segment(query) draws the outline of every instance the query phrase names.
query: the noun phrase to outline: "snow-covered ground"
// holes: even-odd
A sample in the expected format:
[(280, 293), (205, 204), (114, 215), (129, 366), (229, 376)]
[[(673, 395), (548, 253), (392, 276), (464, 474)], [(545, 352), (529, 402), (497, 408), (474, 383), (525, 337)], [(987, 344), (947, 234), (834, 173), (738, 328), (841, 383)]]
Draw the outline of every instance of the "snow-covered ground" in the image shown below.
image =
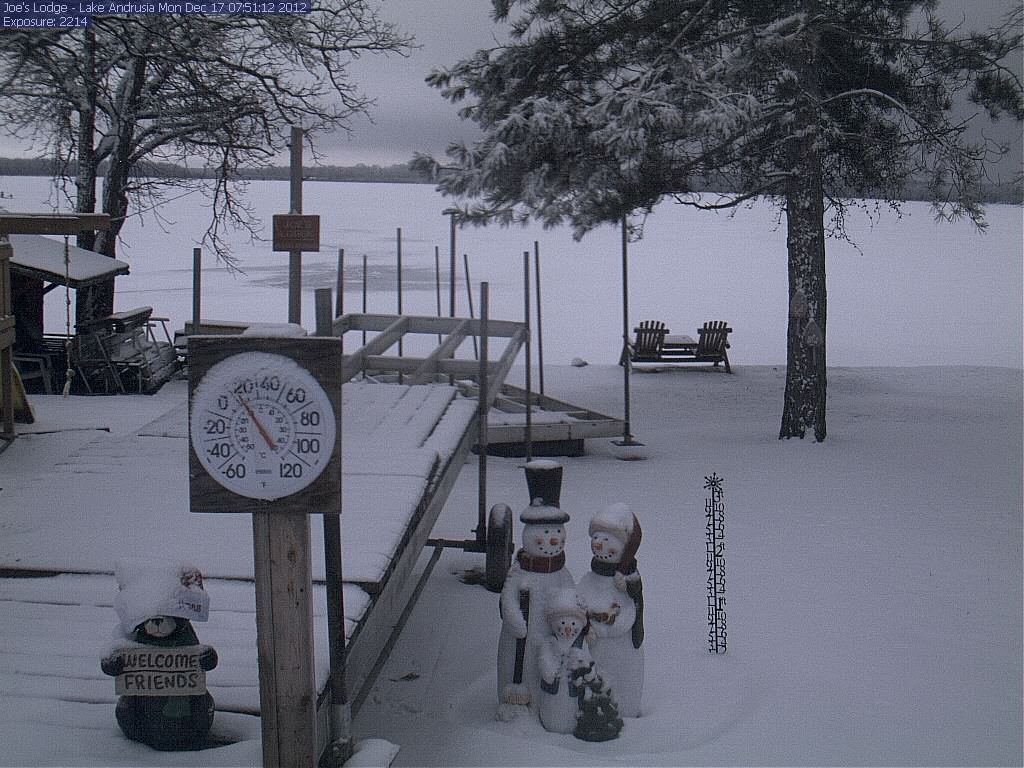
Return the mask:
[[(497, 596), (458, 577), (483, 565), (483, 556), (446, 550), (355, 725), (357, 735), (398, 744), (400, 765), (1022, 765), (1022, 520), (1021, 209), (1002, 205), (992, 208), (993, 231), (980, 238), (961, 227), (936, 227), (922, 207), (861, 232), (860, 253), (838, 245), (830, 258), (829, 437), (825, 443), (776, 440), (783, 398), (782, 335), (785, 311), (783, 235), (766, 209), (649, 223), (649, 238), (634, 247), (633, 320), (659, 316), (680, 333), (719, 316), (732, 324), (735, 376), (696, 367), (633, 376), (633, 431), (646, 446), (646, 461), (618, 462), (607, 440), (590, 441), (587, 455), (566, 460), (562, 504), (569, 513), (568, 567), (578, 579), (589, 566), (586, 527), (591, 515), (612, 501), (630, 503), (644, 527), (638, 557), (647, 606), (644, 716), (628, 720), (619, 739), (599, 745), (545, 732), (534, 718), (504, 723), (494, 719)], [(544, 263), (546, 393), (600, 412), (621, 415), (621, 369), (613, 365), (619, 331), (616, 232), (573, 247), (563, 233), (527, 233), (527, 244), (512, 245), (514, 233), (472, 230), (460, 236), (493, 246), (493, 252), (471, 262), (473, 282), (487, 278), (500, 288), (494, 315), (520, 316), (521, 253), (537, 235), (543, 253), (592, 254), (586, 270), (566, 254)], [(0, 650), (0, 679), (15, 681), (0, 702), (0, 765), (247, 765), (259, 758), (258, 730), (242, 716), (223, 717), (214, 725), (238, 744), (173, 756), (123, 741), (109, 699), (49, 706), (18, 685), (21, 659)], [(149, 226), (128, 232), (133, 273), (119, 308), (149, 303), (179, 324), (189, 315), (190, 230), (163, 234)], [(704, 478), (713, 472), (725, 479), (728, 643), (724, 656), (706, 652)], [(435, 202), (427, 188), (396, 188), (373, 215), (372, 185), (337, 185), (358, 188), (346, 198), (347, 231), (371, 244), (380, 272), (371, 311), (392, 311), (386, 287), (394, 229), (380, 226), (380, 210), (396, 210), (396, 219)], [(211, 316), (230, 319), (251, 311), (284, 319), (280, 255), (253, 254), (248, 275), (234, 279), (213, 268), (204, 288)], [(58, 398), (34, 397), (40, 413), (65, 427), (106, 425), (125, 435), (179, 404), (162, 395), (76, 400), (72, 410)], [(468, 539), (477, 513), (476, 463), (465, 467), (434, 533)], [(507, 501), (517, 513), (528, 502), (520, 460), (489, 460), (489, 501)], [(40, 485), (40, 505), (64, 504), (67, 515), (99, 515), (106, 500), (77, 495), (74, 485)], [(39, 653), (73, 656), (84, 643), (69, 589), (69, 618)], [(446, 248), (447, 225), (432, 206), (433, 230), (418, 237), (422, 268), (433, 277), (433, 244)], [(310, 288), (333, 284), (333, 255), (310, 258)], [(432, 282), (406, 296), (407, 311), (433, 312)], [(33, 447), (29, 439), (0, 455), (0, 489), (16, 453)], [(147, 482), (144, 454), (124, 474), (125, 485)], [(153, 508), (179, 512), (181, 500), (157, 493)], [(18, 633), (10, 603), (0, 603), (5, 631)], [(66, 431), (60, 450), (71, 451), (86, 437)], [(577, 369), (563, 364), (576, 355), (600, 363)], [(116, 532), (109, 537), (111, 567), (120, 554)], [(269, 212), (284, 208), (269, 194), (258, 201)], [(0, 538), (8, 514), (0, 490)], [(187, 541), (165, 544), (187, 555)], [(34, 192), (15, 188), (19, 202)]]
[[(646, 679), (643, 717), (627, 721), (619, 740), (596, 745), (545, 732), (533, 717), (502, 724), (495, 719), (495, 661), (499, 626), (496, 594), (460, 582), (463, 571), (483, 567), (482, 556), (448, 549), (430, 578), (393, 654), (355, 722), (357, 735), (398, 744), (400, 765), (1021, 765), (1022, 554), (1021, 549), (1022, 372), (1016, 369), (975, 367), (835, 368), (830, 375), (830, 436), (824, 444), (776, 440), (783, 376), (782, 368), (739, 366), (734, 376), (695, 368), (634, 376), (635, 433), (646, 444), (646, 461), (618, 462), (607, 440), (591, 441), (587, 455), (566, 460), (562, 504), (569, 513), (568, 567), (577, 579), (590, 566), (585, 526), (597, 509), (616, 500), (631, 504), (645, 530), (638, 558), (646, 589)], [(19, 665), (42, 660), (0, 652), (1, 678), (11, 684), (0, 703), (0, 765), (247, 765), (259, 757), (258, 728), (242, 715), (218, 715), (214, 733), (240, 742), (224, 748), (171, 756), (125, 742), (114, 723), (111, 680), (100, 684), (98, 702), (48, 701), (19, 686)], [(704, 477), (714, 472), (725, 480), (728, 652), (708, 654), (705, 622)], [(599, 410), (616, 412), (621, 374), (615, 366), (549, 368), (548, 391)], [(173, 403), (159, 396), (93, 398), (64, 416), (66, 422), (110, 425), (116, 435), (127, 433)], [(112, 608), (103, 627), (79, 623), (76, 590), (68, 588), (68, 627), (56, 626), (43, 651), (58, 660), (105, 639), (117, 619)], [(476, 463), (467, 464), (434, 532), (469, 539), (476, 508)], [(518, 512), (528, 500), (520, 460), (489, 459), (490, 502), (506, 501)], [(76, 495), (73, 485), (40, 487), (40, 505), (64, 503), (68, 516), (100, 516), (106, 500)], [(218, 588), (211, 586), (211, 623), (197, 626), (202, 640), (231, 651), (231, 633), (217, 613)], [(125, 472), (126, 485), (159, 473), (140, 455)], [(0, 486), (13, 459), (33, 447), (33, 437), (0, 455)], [(180, 515), (181, 498), (155, 495), (153, 512)], [(32, 398), (45, 419), (64, 407), (59, 396)], [(2, 602), (5, 633), (17, 635), (15, 606)], [(169, 554), (190, 552), (186, 541), (163, 542)], [(108, 537), (111, 564), (122, 554), (115, 534)], [(82, 683), (69, 678), (64, 695), (71, 700)], [(71, 451), (80, 435), (69, 432), (63, 450)]]
[[(995, 368), (857, 368), (830, 371), (830, 436), (824, 444), (776, 440), (784, 371), (770, 367), (741, 367), (734, 376), (692, 369), (634, 376), (635, 432), (648, 448), (646, 462), (617, 462), (606, 441), (592, 441), (588, 456), (566, 460), (562, 505), (569, 513), (568, 567), (577, 579), (589, 569), (588, 521), (602, 506), (618, 500), (631, 504), (645, 531), (637, 559), (645, 582), (646, 680), (643, 717), (628, 721), (617, 741), (597, 745), (546, 733), (534, 718), (504, 724), (494, 719), (495, 652), (500, 625), (495, 595), (460, 583), (458, 573), (481, 565), (479, 556), (449, 551), (438, 566), (368, 704), (357, 720), (358, 732), (401, 744), (400, 765), (1021, 765), (1021, 662), (1021, 371)], [(712, 655), (706, 650), (704, 478), (714, 472), (725, 480), (728, 641), (726, 655)], [(600, 410), (615, 410), (618, 368), (551, 369), (551, 389)], [(521, 509), (528, 500), (520, 461), (492, 459), (488, 485), (492, 499)], [(475, 501), (474, 470), (467, 467), (438, 527), (447, 535), (466, 535)]]

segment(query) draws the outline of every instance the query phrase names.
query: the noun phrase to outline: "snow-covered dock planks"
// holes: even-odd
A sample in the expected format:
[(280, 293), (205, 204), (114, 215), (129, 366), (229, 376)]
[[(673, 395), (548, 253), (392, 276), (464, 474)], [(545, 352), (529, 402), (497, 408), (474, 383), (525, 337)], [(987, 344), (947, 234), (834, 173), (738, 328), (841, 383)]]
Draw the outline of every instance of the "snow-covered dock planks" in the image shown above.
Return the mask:
[[(187, 552), (210, 577), (252, 578), (251, 526), (248, 515), (193, 515), (188, 512), (187, 413), (183, 397), (163, 415), (128, 436), (104, 431), (101, 424), (90, 424), (95, 431), (63, 431), (26, 435), (0, 459), (4, 480), (0, 494), (0, 520), (5, 534), (0, 540), (0, 568), (61, 572), (110, 573), (119, 556), (152, 552)], [(372, 585), (384, 577), (407, 523), (414, 517), (424, 495), (471, 424), (475, 405), (446, 385), (406, 386), (353, 382), (343, 388), (343, 558), (346, 580)], [(39, 429), (45, 428), (47, 402), (60, 398), (40, 396), (32, 398), (41, 415)], [(322, 557), (314, 557), (314, 578), (323, 579)], [(323, 553), (318, 528), (314, 525), (314, 551)]]
[[(115, 701), (114, 680), (101, 672), (99, 660), (110, 652), (116, 618), (112, 605), (116, 585), (111, 575), (64, 574), (34, 578), (0, 578), (0, 610), (6, 619), (0, 623), (0, 700), (21, 699), (108, 704), (107, 715), (112, 720)], [(256, 650), (255, 595), (250, 582), (207, 579), (204, 586), (211, 597), (210, 622), (194, 625), (200, 640), (218, 651), (219, 665), (207, 675), (207, 683), (220, 711), (258, 715), (259, 698)], [(345, 585), (346, 625), (351, 632), (366, 609), (368, 599), (358, 587)], [(314, 631), (318, 637), (326, 637), (326, 599), (323, 585), (314, 586)], [(318, 687), (326, 685), (328, 670), (326, 647), (318, 652), (315, 668)], [(75, 643), (68, 643), (68, 632), (74, 632)]]
[[(251, 522), (248, 515), (188, 513), (187, 413), (182, 382), (174, 383), (181, 391), (164, 414), (127, 434), (106, 430), (93, 419), (83, 430), (47, 414), (49, 403), (65, 417), (67, 403), (56, 397), (34, 397), (41, 416), (37, 434), (25, 434), (0, 459), (0, 526), (0, 571), (40, 578), (0, 579), (0, 603), (16, 622), (6, 622), (0, 645), (0, 694), (114, 701), (112, 682), (99, 671), (100, 650), (86, 643), (76, 667), (82, 687), (72, 694), (47, 689), (46, 680), (4, 679), (21, 661), (19, 647), (32, 648), (74, 613), (73, 626), (88, 626), (87, 637), (109, 637), (117, 620), (111, 606), (116, 589), (112, 567), (121, 556), (179, 556), (195, 562), (206, 575), (214, 609), (209, 624), (196, 627), (203, 641), (218, 648), (225, 643), (233, 648), (208, 680), (220, 708), (237, 712), (258, 712)], [(343, 559), (349, 689), (355, 693), (365, 683), (411, 588), (409, 576), (475, 436), (476, 404), (448, 385), (396, 385), (354, 380), (343, 387)], [(314, 577), (324, 579), (322, 526), (312, 525)], [(328, 675), (327, 646), (317, 643), (317, 685), (323, 691)], [(326, 638), (324, 588), (317, 584), (316, 637)]]

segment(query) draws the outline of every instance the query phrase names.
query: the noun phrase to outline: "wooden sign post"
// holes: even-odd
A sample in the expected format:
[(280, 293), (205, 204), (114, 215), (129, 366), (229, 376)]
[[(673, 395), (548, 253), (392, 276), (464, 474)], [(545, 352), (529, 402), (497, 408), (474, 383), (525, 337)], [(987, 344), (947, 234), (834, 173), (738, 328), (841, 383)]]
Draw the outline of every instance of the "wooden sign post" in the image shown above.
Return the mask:
[(253, 521), (260, 697), (264, 766), (316, 766), (318, 759), (316, 752), (316, 692), (313, 661), (312, 579), (309, 513), (341, 513), (341, 339), (337, 337), (300, 337), (208, 336), (189, 339), (190, 495), (192, 512), (251, 512)]

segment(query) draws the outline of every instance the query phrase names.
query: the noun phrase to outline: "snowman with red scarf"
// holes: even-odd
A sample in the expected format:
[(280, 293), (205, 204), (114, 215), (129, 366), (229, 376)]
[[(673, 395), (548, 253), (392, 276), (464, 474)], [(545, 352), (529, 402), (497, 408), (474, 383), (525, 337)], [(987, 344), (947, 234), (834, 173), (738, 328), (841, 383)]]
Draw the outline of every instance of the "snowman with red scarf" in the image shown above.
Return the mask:
[(545, 612), (545, 599), (549, 590), (574, 587), (574, 580), (565, 566), (565, 525), (570, 516), (559, 508), (562, 466), (551, 460), (535, 460), (525, 465), (531, 501), (519, 516), (523, 525), (522, 548), (518, 551), (504, 583), (499, 604), (502, 626), (499, 638), (497, 660), (498, 719), (507, 721), (526, 711), (528, 707), (536, 708), (540, 702), (541, 682), (537, 662), (539, 649), (550, 634)]
[(597, 666), (615, 694), (620, 716), (639, 717), (644, 678), (643, 629), (643, 603), (642, 584), (635, 557), (642, 535), (640, 523), (625, 503), (616, 503), (605, 508), (594, 517), (589, 526), (592, 554), (591, 571), (580, 578), (577, 590), (589, 609), (590, 627), (590, 651)]

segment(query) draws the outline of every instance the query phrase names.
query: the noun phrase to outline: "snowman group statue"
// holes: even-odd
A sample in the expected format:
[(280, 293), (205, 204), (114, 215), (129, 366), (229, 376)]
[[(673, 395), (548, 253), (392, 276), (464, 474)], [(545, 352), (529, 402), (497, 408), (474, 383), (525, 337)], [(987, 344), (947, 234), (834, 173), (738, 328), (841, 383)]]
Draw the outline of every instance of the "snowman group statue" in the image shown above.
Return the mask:
[(540, 460), (528, 462), (526, 471), (531, 503), (521, 512), (522, 545), (505, 580), (500, 599), (501, 630), (497, 657), (498, 719), (509, 720), (527, 711), (536, 711), (544, 728), (594, 742), (615, 738), (623, 727), (622, 717), (639, 717), (644, 675), (642, 584), (635, 560), (642, 534), (638, 520), (624, 504), (613, 504), (595, 515), (589, 526), (592, 555), (591, 570), (576, 583), (565, 566), (566, 525), (570, 516), (560, 508), (562, 468), (556, 461)]

